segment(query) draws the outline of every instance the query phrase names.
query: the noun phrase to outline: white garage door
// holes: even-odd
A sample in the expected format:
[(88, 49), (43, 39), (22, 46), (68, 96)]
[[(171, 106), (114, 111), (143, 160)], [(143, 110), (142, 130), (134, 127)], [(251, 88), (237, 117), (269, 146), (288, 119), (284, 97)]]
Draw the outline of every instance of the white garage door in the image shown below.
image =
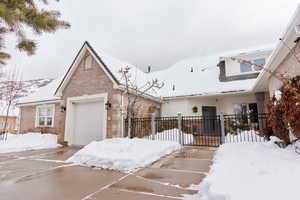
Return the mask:
[(97, 101), (99, 102), (77, 103), (74, 106), (74, 130), (73, 128), (74, 134), (74, 142), (72, 142), (76, 145), (85, 145), (95, 140), (98, 141), (104, 139), (103, 128), (103, 120), (104, 104), (105, 103)]

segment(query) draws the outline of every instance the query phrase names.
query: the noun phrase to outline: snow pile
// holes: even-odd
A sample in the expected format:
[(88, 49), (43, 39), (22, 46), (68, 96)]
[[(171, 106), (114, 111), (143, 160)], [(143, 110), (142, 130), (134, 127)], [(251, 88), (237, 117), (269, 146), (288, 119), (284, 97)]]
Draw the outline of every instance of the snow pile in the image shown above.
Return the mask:
[(280, 90), (276, 90), (274, 93), (275, 98), (277, 101), (281, 101), (280, 100), (282, 96), (282, 92)]
[(124, 138), (115, 138), (111, 139), (107, 139), (99, 142), (94, 141), (89, 144), (75, 154), (66, 161), (71, 162), (82, 165), (91, 166), (99, 168), (116, 170), (125, 171), (131, 171), (135, 169), (143, 167), (161, 158), (161, 157), (180, 149), (180, 145), (178, 143), (167, 141), (154, 141), (146, 139), (140, 139), (136, 138), (132, 139)]
[(60, 146), (57, 142), (57, 136), (53, 134), (48, 134), (32, 133), (28, 133), (26, 134), (22, 134), (18, 135), (8, 134), (7, 140), (5, 141), (0, 141), (0, 153), (17, 152), (31, 150), (43, 149), (60, 147)]
[[(188, 134), (183, 132), (180, 132), (179, 129), (175, 129), (177, 128), (173, 129), (165, 130), (161, 132), (157, 132), (154, 137), (155, 140), (161, 140), (174, 141), (178, 142), (180, 141), (180, 137), (182, 137), (184, 141), (184, 144), (189, 144), (193, 143), (193, 136), (192, 134)], [(148, 136), (147, 137), (147, 138), (152, 139), (152, 135)], [(183, 135), (180, 134), (182, 133)]]
[(262, 142), (267, 141), (264, 138), (258, 135), (260, 133), (256, 131), (251, 130), (253, 131), (243, 131), (237, 134), (230, 134), (230, 133), (226, 135), (225, 139), (225, 143), (238, 142), (243, 142), (241, 143), (248, 142)]
[[(282, 149), (275, 145), (276, 138), (273, 138), (272, 141), (264, 143), (240, 144), (225, 144), (220, 147), (216, 153), (214, 160), (214, 163), (208, 175), (199, 187), (200, 189), (199, 196), (189, 197), (185, 199), (220, 200), (267, 200), (265, 199), (280, 200), (284, 199), (293, 200), (299, 200), (299, 188), (298, 183), (300, 179), (300, 155), (294, 152), (294, 148), (290, 146), (285, 149)], [(203, 196), (200, 198), (200, 193)]]

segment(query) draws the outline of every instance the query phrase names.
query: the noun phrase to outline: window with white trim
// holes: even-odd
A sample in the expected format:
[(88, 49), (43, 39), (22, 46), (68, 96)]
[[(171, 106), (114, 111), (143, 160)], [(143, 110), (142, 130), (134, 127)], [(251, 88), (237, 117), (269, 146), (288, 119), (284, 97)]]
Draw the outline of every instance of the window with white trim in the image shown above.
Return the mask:
[(52, 105), (47, 105), (37, 106), (36, 113), (36, 126), (41, 127), (52, 127), (54, 124), (54, 104), (50, 104)]

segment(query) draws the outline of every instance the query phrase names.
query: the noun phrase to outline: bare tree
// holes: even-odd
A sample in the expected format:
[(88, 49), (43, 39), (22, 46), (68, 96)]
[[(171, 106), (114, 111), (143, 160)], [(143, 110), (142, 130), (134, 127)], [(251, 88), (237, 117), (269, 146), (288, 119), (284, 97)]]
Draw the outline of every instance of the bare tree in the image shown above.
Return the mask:
[(131, 68), (127, 66), (128, 67), (121, 68), (119, 72), (124, 82), (124, 86), (126, 98), (127, 98), (126, 113), (126, 119), (128, 120), (128, 124), (127, 131), (129, 137), (131, 137), (131, 130), (132, 118), (136, 116), (138, 112), (138, 108), (137, 103), (146, 95), (150, 95), (148, 94), (152, 92), (155, 93), (165, 85), (157, 79), (153, 79), (150, 81), (146, 81), (145, 83), (139, 84), (137, 83), (136, 78), (137, 77), (133, 77), (133, 73), (131, 73)]
[(7, 139), (7, 135), (6, 131), (8, 124), (8, 119), (11, 111), (16, 102), (16, 100), (20, 97), (23, 87), (23, 83), (21, 80), (20, 75), (16, 69), (15, 69), (3, 74), (5, 79), (1, 82), (0, 86), (1, 96), (1, 100), (4, 104), (4, 117), (5, 115), (4, 125), (0, 133), (0, 140), (5, 140)]

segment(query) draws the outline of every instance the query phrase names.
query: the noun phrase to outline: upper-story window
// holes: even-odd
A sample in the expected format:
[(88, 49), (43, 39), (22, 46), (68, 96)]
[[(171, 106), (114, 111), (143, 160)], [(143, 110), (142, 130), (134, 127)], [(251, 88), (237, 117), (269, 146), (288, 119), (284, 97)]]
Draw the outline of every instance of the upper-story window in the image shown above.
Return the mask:
[(254, 64), (262, 66), (266, 65), (265, 64), (265, 58), (259, 58), (261, 59), (256, 59), (251, 61), (251, 63), (254, 63), (251, 65), (248, 63), (241, 63), (240, 66), (240, 71), (241, 73), (246, 72), (259, 71), (260, 69), (261, 68), (254, 65)]
[(87, 56), (85, 60), (84, 65), (85, 70), (87, 70), (91, 68), (92, 66), (92, 60), (93, 62), (92, 57), (90, 54), (89, 56)]

